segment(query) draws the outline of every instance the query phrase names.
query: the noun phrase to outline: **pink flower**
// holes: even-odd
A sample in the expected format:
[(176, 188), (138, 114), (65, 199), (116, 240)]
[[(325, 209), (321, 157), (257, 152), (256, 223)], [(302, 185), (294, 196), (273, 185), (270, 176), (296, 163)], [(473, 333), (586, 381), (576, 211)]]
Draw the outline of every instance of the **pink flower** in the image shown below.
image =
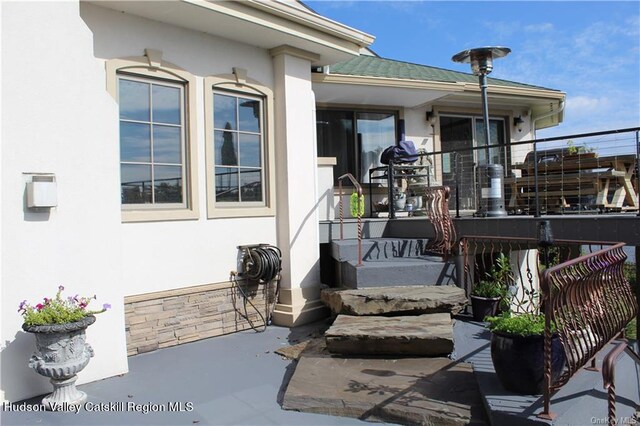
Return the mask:
[(44, 307), (45, 306), (41, 304), (37, 304), (36, 307), (37, 310), (39, 311), (43, 309)]

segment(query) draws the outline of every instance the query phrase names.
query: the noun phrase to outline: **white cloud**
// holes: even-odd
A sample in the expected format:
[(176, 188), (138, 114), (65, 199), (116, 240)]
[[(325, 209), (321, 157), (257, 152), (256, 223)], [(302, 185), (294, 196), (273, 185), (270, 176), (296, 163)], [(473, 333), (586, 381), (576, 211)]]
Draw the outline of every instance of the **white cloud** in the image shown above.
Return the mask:
[(546, 33), (554, 30), (555, 29), (553, 24), (551, 23), (541, 23), (539, 24), (532, 24), (524, 26), (524, 30), (528, 32), (539, 33)]
[(567, 112), (573, 115), (596, 114), (604, 108), (608, 108), (610, 101), (607, 97), (574, 96), (576, 97), (567, 97), (566, 108)]

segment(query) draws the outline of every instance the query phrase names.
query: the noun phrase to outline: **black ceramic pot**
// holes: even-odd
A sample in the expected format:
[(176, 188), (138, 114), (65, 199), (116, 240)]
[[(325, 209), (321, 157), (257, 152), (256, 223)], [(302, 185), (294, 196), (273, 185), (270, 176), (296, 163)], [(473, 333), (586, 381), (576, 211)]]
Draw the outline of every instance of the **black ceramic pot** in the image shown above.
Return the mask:
[(484, 321), (484, 318), (488, 316), (495, 316), (498, 310), (500, 303), (501, 299), (500, 297), (492, 298), (481, 297), (472, 295), (471, 300), (473, 317), (475, 321)]
[[(498, 332), (492, 332), (491, 355), (495, 371), (504, 388), (515, 393), (535, 395), (543, 393), (544, 383), (544, 337), (540, 335), (530, 336), (521, 336)], [(552, 340), (552, 383), (560, 376), (565, 364), (565, 354), (558, 335), (553, 335)]]

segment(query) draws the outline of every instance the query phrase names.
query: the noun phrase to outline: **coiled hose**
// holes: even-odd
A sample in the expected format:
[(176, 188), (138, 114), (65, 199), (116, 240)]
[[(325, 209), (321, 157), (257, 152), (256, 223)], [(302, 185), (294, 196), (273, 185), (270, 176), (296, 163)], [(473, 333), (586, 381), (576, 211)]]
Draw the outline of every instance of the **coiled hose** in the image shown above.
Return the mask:
[(281, 270), (281, 250), (274, 246), (266, 245), (255, 247), (251, 247), (247, 248), (243, 261), (244, 273), (247, 278), (263, 283), (267, 283), (276, 278)]
[[(243, 315), (255, 331), (262, 332), (266, 330), (267, 325), (271, 325), (271, 316), (279, 295), (280, 274), (282, 261), (282, 255), (281, 251), (278, 247), (266, 244), (262, 244), (257, 246), (242, 246), (238, 248), (245, 252), (242, 260), (243, 272), (240, 276), (245, 279), (264, 284), (265, 311), (269, 317), (267, 321), (258, 308), (253, 304), (237, 281), (237, 273), (231, 272), (231, 280), (236, 283), (236, 286), (243, 296), (245, 314)], [(247, 302), (253, 307), (263, 322), (263, 328), (260, 330), (253, 324), (248, 315), (246, 306)], [(276, 279), (276, 289), (273, 301), (269, 307), (268, 284)]]

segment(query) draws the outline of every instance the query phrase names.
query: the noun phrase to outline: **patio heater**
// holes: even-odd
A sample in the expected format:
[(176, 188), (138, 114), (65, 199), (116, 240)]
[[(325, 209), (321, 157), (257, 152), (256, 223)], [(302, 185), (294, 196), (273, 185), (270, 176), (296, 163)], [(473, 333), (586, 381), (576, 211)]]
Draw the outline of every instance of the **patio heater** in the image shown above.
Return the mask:
[(470, 63), (473, 74), (479, 76), (479, 85), (481, 90), (485, 143), (485, 164), (478, 164), (478, 184), (480, 188), (479, 193), (480, 194), (476, 216), (489, 217), (501, 217), (507, 215), (504, 205), (503, 182), (504, 168), (499, 164), (492, 164), (489, 146), (491, 142), (490, 136), (487, 94), (487, 75), (493, 70), (493, 59), (501, 58), (509, 54), (511, 50), (505, 47), (482, 47), (462, 51), (453, 56), (452, 61), (460, 63)]

